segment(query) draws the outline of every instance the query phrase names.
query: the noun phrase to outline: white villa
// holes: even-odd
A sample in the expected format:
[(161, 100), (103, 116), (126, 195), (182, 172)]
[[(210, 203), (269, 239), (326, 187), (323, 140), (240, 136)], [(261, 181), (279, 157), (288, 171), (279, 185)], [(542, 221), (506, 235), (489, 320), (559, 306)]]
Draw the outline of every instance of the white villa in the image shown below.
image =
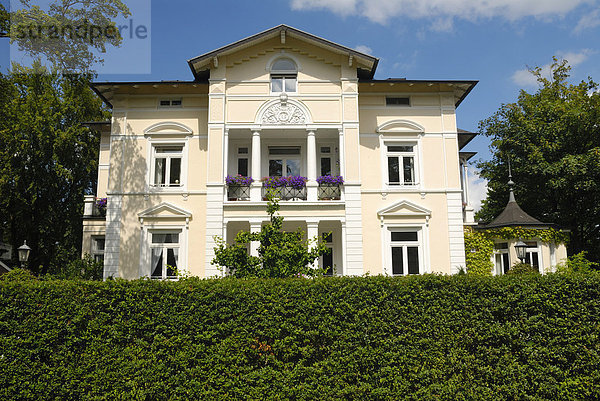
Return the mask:
[[(328, 242), (333, 252), (318, 262), (336, 275), (454, 273), (465, 265), (464, 224), (473, 224), (473, 211), (468, 202), (466, 162), (473, 154), (460, 152), (474, 134), (457, 129), (456, 109), (478, 82), (450, 80), (373, 79), (379, 59), (288, 26), (281, 25), (188, 60), (193, 81), (129, 82), (96, 82), (92, 88), (112, 109), (112, 121), (97, 124), (101, 137), (97, 194), (85, 199), (83, 251), (104, 261), (104, 276), (169, 278), (175, 275), (170, 266), (194, 276), (205, 277), (224, 275), (212, 263), (216, 235), (231, 241), (239, 230), (258, 231), (267, 220), (264, 177), (305, 176), (306, 185), (280, 186), (281, 214), (285, 219), (285, 229), (302, 228), (310, 238), (331, 232)], [(105, 217), (95, 205), (96, 198), (108, 198)], [(237, 183), (225, 178), (239, 176)]]

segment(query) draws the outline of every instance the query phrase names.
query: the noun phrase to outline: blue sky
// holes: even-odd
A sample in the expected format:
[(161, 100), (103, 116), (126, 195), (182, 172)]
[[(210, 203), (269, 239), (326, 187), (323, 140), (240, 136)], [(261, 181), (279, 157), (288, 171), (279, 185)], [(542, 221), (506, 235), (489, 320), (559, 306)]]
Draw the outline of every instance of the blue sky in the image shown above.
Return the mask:
[[(479, 84), (457, 110), (459, 128), (476, 131), (479, 121), (490, 116), (504, 103), (515, 101), (521, 88), (534, 92), (537, 86), (526, 71), (528, 66), (548, 66), (554, 56), (567, 58), (573, 66), (572, 79), (577, 82), (590, 76), (600, 81), (600, 0), (373, 0), (338, 0), (180, 1), (124, 0), (132, 9), (135, 23), (147, 25), (150, 33), (145, 42), (137, 42), (151, 50), (146, 57), (106, 56), (121, 61), (120, 73), (143, 63), (142, 74), (100, 74), (98, 80), (130, 80), (193, 79), (185, 60), (261, 31), (284, 23), (349, 47), (365, 51), (381, 59), (375, 78), (404, 77), (411, 79), (459, 79), (480, 80)], [(480, 158), (490, 158), (487, 137), (478, 137), (464, 150), (477, 151)], [(6, 71), (10, 58), (8, 40), (0, 39), (0, 70)]]

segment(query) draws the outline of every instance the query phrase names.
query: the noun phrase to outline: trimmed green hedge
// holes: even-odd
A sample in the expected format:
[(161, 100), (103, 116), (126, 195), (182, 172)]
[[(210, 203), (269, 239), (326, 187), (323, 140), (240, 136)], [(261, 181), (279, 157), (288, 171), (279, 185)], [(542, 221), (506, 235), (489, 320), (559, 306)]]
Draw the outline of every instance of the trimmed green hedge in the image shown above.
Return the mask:
[(64, 281), (0, 281), (0, 399), (207, 399), (297, 399), (301, 400), (362, 399), (486, 399), (600, 399), (600, 274), (500, 277), (442, 276), (250, 280), (186, 280), (179, 282), (133, 281), (82, 282)]

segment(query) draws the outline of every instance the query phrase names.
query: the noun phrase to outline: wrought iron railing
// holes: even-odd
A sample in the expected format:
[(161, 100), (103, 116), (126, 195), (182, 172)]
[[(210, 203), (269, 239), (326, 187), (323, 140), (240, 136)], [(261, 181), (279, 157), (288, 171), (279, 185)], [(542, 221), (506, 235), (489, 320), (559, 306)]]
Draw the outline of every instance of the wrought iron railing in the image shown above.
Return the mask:
[(284, 187), (268, 188), (263, 186), (262, 190), (262, 194), (263, 200), (266, 200), (269, 190), (273, 195), (281, 200), (307, 200), (307, 194), (306, 187), (299, 188), (289, 187)]
[(230, 201), (250, 201), (250, 185), (229, 185), (227, 189), (227, 199)]
[(341, 185), (337, 184), (320, 184), (318, 188), (318, 200), (341, 200)]

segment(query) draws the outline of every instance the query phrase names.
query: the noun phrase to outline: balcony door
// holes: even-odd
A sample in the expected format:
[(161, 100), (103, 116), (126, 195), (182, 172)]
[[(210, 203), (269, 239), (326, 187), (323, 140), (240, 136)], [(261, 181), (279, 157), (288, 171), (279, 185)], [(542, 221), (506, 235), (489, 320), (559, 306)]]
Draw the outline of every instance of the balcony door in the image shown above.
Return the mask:
[(269, 176), (296, 176), (301, 175), (301, 154), (300, 147), (296, 146), (290, 146), (286, 147), (280, 146), (268, 147), (269, 153)]

